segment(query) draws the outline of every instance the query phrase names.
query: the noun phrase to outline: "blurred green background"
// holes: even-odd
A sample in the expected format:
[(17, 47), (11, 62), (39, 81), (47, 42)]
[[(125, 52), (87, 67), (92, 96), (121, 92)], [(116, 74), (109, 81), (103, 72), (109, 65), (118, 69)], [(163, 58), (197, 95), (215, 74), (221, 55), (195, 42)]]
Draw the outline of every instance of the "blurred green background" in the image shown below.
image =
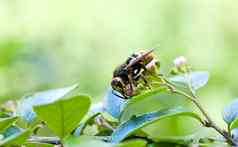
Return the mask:
[(122, 0), (118, 1), (106, 0), (102, 1), (98, 0), (89, 0), (85, 1), (81, 0), (43, 0), (39, 1), (33, 0), (0, 0), (0, 101), (12, 98), (18, 98), (25, 94), (49, 88), (61, 87), (75, 83), (79, 83), (79, 88), (81, 92), (90, 94), (95, 101), (99, 101), (103, 97), (112, 77), (112, 72), (117, 65), (121, 63), (132, 53), (141, 49), (156, 48), (156, 53), (162, 62), (162, 70), (166, 71), (172, 63), (172, 60), (177, 56), (183, 55), (187, 57), (190, 63), (195, 70), (206, 70), (210, 72), (211, 76), (210, 80), (206, 88), (201, 89), (199, 94), (202, 98), (202, 102), (216, 121), (222, 122), (220, 113), (226, 103), (238, 95), (237, 84), (238, 86), (238, 79), (236, 76), (238, 72), (238, 1), (232, 0), (197, 0), (193, 1), (189, 0), (152, 0), (148, 1), (130, 0)]

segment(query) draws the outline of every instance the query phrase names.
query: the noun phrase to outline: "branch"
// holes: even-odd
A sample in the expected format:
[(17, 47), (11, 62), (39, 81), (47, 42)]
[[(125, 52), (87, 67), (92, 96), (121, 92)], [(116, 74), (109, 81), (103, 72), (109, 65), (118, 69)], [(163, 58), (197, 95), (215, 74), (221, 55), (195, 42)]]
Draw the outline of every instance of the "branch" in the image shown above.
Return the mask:
[(59, 145), (61, 144), (60, 138), (56, 137), (49, 137), (35, 136), (31, 136), (28, 140), (29, 142), (33, 142), (46, 143), (50, 144)]
[(210, 127), (214, 129), (224, 137), (228, 142), (229, 143), (232, 145), (238, 145), (230, 136), (228, 132), (225, 131), (216, 125), (216, 124), (211, 118), (206, 111), (199, 102), (198, 99), (198, 98), (192, 91), (192, 95), (188, 94), (185, 92), (178, 89), (177, 89), (175, 85), (165, 78), (164, 79), (167, 85), (171, 91), (178, 94), (186, 97), (192, 101), (198, 108), (204, 116), (206, 119), (206, 120), (203, 125), (206, 127)]

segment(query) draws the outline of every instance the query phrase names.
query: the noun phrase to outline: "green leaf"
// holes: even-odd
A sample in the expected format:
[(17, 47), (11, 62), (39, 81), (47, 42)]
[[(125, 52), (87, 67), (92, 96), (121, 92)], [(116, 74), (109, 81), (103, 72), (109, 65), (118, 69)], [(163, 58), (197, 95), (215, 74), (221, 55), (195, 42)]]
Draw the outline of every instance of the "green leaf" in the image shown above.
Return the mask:
[(147, 143), (147, 141), (143, 139), (129, 139), (131, 140), (127, 140), (123, 142), (116, 145), (114, 146), (119, 147), (146, 147)]
[(169, 79), (173, 82), (186, 84), (191, 83), (191, 85), (193, 90), (197, 90), (207, 84), (207, 83), (209, 79), (209, 73), (204, 71), (199, 71), (201, 72), (191, 72), (190, 74), (186, 75), (180, 75), (172, 77)]
[(107, 91), (105, 97), (104, 96), (103, 110), (109, 114), (116, 119), (118, 119), (120, 117), (123, 105), (125, 104), (126, 100), (121, 98), (114, 94), (112, 88), (110, 87)]
[(199, 121), (202, 122), (201, 118), (195, 113), (192, 112), (187, 110), (180, 107), (181, 108), (168, 109), (164, 109), (159, 111), (148, 113), (135, 117), (133, 117), (129, 120), (123, 123), (113, 132), (112, 137), (112, 142), (116, 143), (120, 142), (140, 129), (156, 122), (163, 119), (174, 116), (179, 116), (183, 115), (184, 116), (188, 116), (194, 118)]
[(82, 135), (84, 130), (88, 124), (90, 122), (94, 119), (99, 115), (100, 115), (100, 113), (96, 113), (94, 114), (93, 114), (89, 116), (87, 116), (87, 118), (82, 121), (79, 125), (79, 127), (78, 127), (74, 130), (74, 134), (75, 136), (79, 136)]
[(227, 147), (231, 146), (225, 143), (199, 143), (201, 144), (196, 144), (200, 146), (198, 147)]
[(32, 142), (28, 142), (24, 144), (24, 146), (29, 147), (54, 147), (54, 145), (53, 144), (41, 143)]
[(162, 143), (153, 143), (148, 145), (147, 147), (191, 147), (189, 146), (194, 147), (192, 146), (199, 147), (231, 147), (225, 143), (200, 143), (196, 144), (182, 145), (174, 143), (160, 142)]
[(229, 125), (238, 117), (238, 100), (237, 98), (234, 100), (224, 108), (222, 115), (223, 116), (223, 120)]
[(64, 146), (65, 147), (113, 147), (113, 144), (109, 143), (107, 143), (99, 139), (94, 136), (81, 136), (77, 137), (73, 136), (68, 136), (70, 137), (65, 138), (64, 143), (63, 142)]
[(44, 105), (34, 106), (34, 110), (39, 117), (40, 119), (44, 120), (50, 129), (57, 135), (62, 139), (67, 135), (73, 131), (77, 126), (81, 120), (88, 111), (90, 106), (90, 99), (88, 96), (80, 95), (78, 96), (73, 97), (66, 99), (60, 99), (56, 101), (53, 103)]
[(4, 131), (14, 123), (17, 121), (18, 117), (10, 117), (6, 118), (0, 118), (0, 132), (3, 132)]
[(1, 141), (0, 142), (0, 146), (18, 146), (23, 144), (29, 136), (30, 136), (31, 132), (30, 130), (26, 130), (24, 131), (23, 131), (19, 133), (13, 135)]
[(105, 118), (106, 121), (114, 123), (118, 123), (119, 121), (119, 120), (112, 116), (108, 113), (107, 112), (103, 112), (100, 114), (104, 117), (102, 118)]
[(46, 104), (51, 103), (61, 98), (62, 98), (78, 87), (78, 85), (76, 84), (74, 85), (62, 88), (54, 89), (49, 90), (41, 92), (38, 92), (29, 96), (26, 96), (21, 99), (18, 103), (17, 107), (17, 111), (18, 115), (28, 122), (32, 122), (36, 116), (35, 112), (33, 110), (33, 106)]
[(73, 136), (68, 136), (70, 137), (65, 138), (64, 143), (64, 147), (97, 147), (146, 147), (147, 141), (146, 141), (143, 139), (133, 139), (127, 140), (123, 142), (118, 144), (114, 144), (107, 142), (106, 142), (102, 140), (106, 138), (102, 138), (93, 136), (81, 136), (77, 137)]
[(235, 128), (231, 130), (231, 133), (233, 137), (233, 139), (238, 140), (238, 128)]
[(5, 138), (7, 138), (15, 134), (17, 134), (23, 131), (23, 129), (18, 127), (14, 125), (13, 125), (9, 127), (3, 132), (4, 139)]
[(160, 137), (158, 136), (157, 138), (153, 138), (153, 141), (158, 142), (164, 142), (173, 143), (185, 145), (189, 144), (193, 142), (195, 137), (197, 136), (194, 135), (189, 135), (185, 136), (174, 136)]
[(127, 140), (123, 142), (118, 144), (113, 144), (108, 142), (102, 141), (106, 138), (101, 137), (89, 136), (81, 136), (77, 137), (73, 136), (68, 136), (70, 137), (65, 138), (64, 143), (64, 147), (98, 147), (146, 147), (147, 141), (143, 139), (133, 139)]
[(147, 145), (147, 147), (191, 147), (187, 145), (186, 146), (184, 145), (176, 144), (176, 143), (162, 142), (157, 143), (156, 141), (156, 143), (152, 143)]
[(234, 119), (230, 125), (229, 124), (230, 130), (237, 128), (238, 128), (238, 118), (237, 118), (235, 119)]
[(166, 89), (163, 89), (159, 88), (157, 89), (151, 90), (140, 95), (134, 97), (127, 102), (124, 106), (124, 108), (121, 115), (120, 122), (123, 122), (130, 119), (132, 116), (139, 115), (150, 112), (155, 111), (157, 111), (165, 108), (169, 108), (173, 107), (182, 106), (186, 107), (189, 104), (191, 104), (189, 100), (177, 94), (173, 93)]
[[(192, 117), (191, 117), (184, 115), (174, 115), (176, 116), (171, 116), (163, 119), (159, 121), (153, 123), (141, 129), (143, 132), (147, 134), (147, 137), (151, 138), (151, 140), (158, 142), (165, 141), (163, 140), (169, 139), (167, 140), (173, 143), (184, 142), (184, 143), (189, 142), (190, 139), (187, 138), (187, 136), (191, 136), (195, 134), (197, 134), (198, 130), (202, 130), (204, 128), (201, 128), (201, 122), (198, 121)], [(196, 136), (192, 139), (196, 140), (198, 137)], [(137, 135), (137, 131), (135, 134)]]

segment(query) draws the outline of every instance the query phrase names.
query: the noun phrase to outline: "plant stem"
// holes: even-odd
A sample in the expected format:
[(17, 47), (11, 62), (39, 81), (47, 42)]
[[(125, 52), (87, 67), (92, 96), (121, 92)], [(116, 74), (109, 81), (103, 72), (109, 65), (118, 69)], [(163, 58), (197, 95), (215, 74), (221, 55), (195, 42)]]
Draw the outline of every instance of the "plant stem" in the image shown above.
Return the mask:
[(32, 136), (27, 140), (30, 142), (34, 142), (45, 143), (57, 145), (61, 145), (61, 142), (59, 138), (57, 137), (46, 137), (36, 136)]
[(227, 125), (228, 134), (231, 138), (232, 136), (231, 129), (229, 125)]
[(165, 81), (167, 85), (172, 91), (173, 92), (186, 97), (192, 101), (198, 108), (204, 116), (206, 119), (206, 120), (203, 125), (207, 127), (210, 127), (214, 129), (224, 137), (228, 142), (229, 143), (232, 145), (237, 146), (238, 144), (230, 137), (229, 133), (223, 130), (219, 127), (216, 124), (211, 118), (206, 111), (199, 102), (198, 99), (198, 98), (192, 91), (192, 95), (190, 95), (183, 91), (177, 89), (175, 85), (174, 85), (166, 79), (165, 80)]

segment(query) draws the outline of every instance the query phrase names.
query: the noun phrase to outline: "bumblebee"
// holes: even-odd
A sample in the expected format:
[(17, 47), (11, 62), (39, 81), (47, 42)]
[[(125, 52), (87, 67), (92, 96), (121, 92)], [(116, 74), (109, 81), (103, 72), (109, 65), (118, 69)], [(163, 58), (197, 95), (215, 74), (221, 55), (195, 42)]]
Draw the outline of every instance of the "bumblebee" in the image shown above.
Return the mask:
[[(138, 81), (142, 79), (146, 85), (146, 83), (148, 83), (144, 76), (147, 73), (153, 74), (151, 73), (155, 71), (154, 70), (153, 68), (155, 64), (159, 64), (158, 63), (154, 58), (153, 49), (146, 52), (144, 51), (140, 51), (142, 52), (132, 54), (124, 63), (116, 68), (113, 73), (113, 77), (111, 82), (111, 86), (113, 90), (114, 94), (122, 98), (127, 99), (135, 95), (136, 95), (136, 90), (138, 83)], [(116, 94), (117, 91), (120, 95)]]

